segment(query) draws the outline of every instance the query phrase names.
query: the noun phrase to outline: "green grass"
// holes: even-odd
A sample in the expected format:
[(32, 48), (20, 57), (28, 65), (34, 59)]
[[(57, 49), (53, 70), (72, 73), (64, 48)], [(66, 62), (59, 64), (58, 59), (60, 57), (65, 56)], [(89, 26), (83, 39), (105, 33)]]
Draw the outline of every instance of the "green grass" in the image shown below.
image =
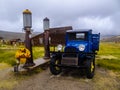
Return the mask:
[(99, 55), (116, 55), (114, 56), (119, 55), (120, 55), (120, 43), (115, 44), (117, 43), (101, 43), (100, 46), (100, 50), (99, 53), (98, 51)]
[[(102, 67), (115, 71), (120, 71), (120, 43), (105, 43), (101, 42), (100, 45), (100, 51), (99, 51), (97, 56), (96, 59), (97, 59), (96, 62), (98, 66)], [(12, 66), (16, 64), (15, 54), (18, 48), (22, 47), (20, 46), (21, 47), (6, 46), (1, 46), (0, 49), (0, 63), (6, 63), (12, 65)], [(36, 59), (44, 56), (44, 48), (42, 47), (33, 47), (33, 58)], [(52, 48), (51, 48), (52, 50), (54, 49)]]
[[(16, 64), (16, 60), (15, 55), (16, 51), (21, 47), (24, 47), (22, 46), (19, 47), (7, 46), (2, 47), (4, 46), (0, 47), (0, 63), (3, 63), (1, 62), (6, 63), (12, 65), (12, 66)], [(42, 47), (33, 47), (33, 58), (36, 59), (44, 56), (44, 48)]]
[(33, 47), (33, 58), (36, 59), (40, 57), (43, 57), (44, 55), (44, 47)]
[(116, 71), (120, 71), (120, 43), (115, 44), (117, 43), (103, 43), (103, 41), (100, 45), (100, 51), (98, 53), (96, 63), (97, 61), (97, 65), (111, 70)]
[(16, 63), (15, 58), (15, 54), (16, 50), (12, 49), (14, 50), (9, 49), (5, 50), (7, 49), (1, 49), (0, 52), (0, 62), (3, 62), (8, 64), (13, 65)]

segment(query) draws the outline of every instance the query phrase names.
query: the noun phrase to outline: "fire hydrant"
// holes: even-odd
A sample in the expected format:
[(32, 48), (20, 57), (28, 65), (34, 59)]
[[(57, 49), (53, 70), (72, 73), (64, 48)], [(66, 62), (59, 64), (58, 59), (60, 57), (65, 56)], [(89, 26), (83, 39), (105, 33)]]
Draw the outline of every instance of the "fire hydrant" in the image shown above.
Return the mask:
[(25, 64), (26, 60), (31, 57), (30, 52), (28, 49), (24, 48), (21, 48), (16, 52), (15, 57), (17, 60), (16, 61), (16, 65), (14, 67), (14, 72), (18, 72), (18, 68), (20, 64)]

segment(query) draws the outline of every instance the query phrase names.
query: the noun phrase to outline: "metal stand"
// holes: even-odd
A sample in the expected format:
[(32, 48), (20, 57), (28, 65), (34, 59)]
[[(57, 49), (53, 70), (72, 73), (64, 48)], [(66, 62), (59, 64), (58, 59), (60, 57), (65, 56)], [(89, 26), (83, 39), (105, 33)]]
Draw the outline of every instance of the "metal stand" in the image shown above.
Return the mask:
[(23, 67), (28, 67), (36, 65), (35, 64), (33, 61), (32, 47), (30, 36), (31, 32), (31, 29), (29, 28), (25, 28), (26, 33), (25, 36), (25, 47), (30, 51), (31, 57), (29, 58), (27, 58), (26, 62)]

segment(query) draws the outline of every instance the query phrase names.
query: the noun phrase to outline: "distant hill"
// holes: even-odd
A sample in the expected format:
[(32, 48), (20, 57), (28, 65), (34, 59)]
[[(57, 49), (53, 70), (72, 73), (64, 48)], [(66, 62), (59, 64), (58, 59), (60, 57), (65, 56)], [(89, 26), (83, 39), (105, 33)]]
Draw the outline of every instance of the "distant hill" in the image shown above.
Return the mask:
[(110, 35), (112, 36), (104, 37), (100, 40), (102, 41), (107, 42), (120, 42), (120, 35)]
[[(2, 38), (6, 40), (19, 39), (21, 39), (23, 42), (25, 38), (25, 33), (14, 32), (4, 31), (0, 30), (0, 38)], [(31, 35), (34, 36), (38, 34), (40, 33), (37, 32), (35, 32)]]
[[(4, 31), (0, 30), (0, 39), (2, 39), (2, 38), (6, 40), (19, 39), (21, 39), (23, 42), (25, 38), (25, 33), (14, 32)], [(101, 35), (100, 38), (101, 36), (101, 41), (110, 42), (120, 42), (120, 35)], [(34, 36), (40, 34), (40, 32), (33, 32), (32, 35), (33, 38)]]

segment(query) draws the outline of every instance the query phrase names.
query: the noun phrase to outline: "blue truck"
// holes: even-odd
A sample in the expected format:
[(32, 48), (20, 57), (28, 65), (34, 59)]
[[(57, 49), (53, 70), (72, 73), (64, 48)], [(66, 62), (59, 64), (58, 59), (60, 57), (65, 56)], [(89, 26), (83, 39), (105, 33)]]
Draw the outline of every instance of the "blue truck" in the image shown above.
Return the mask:
[(66, 42), (64, 47), (64, 51), (63, 49), (62, 51), (63, 47), (60, 43), (57, 47), (58, 51), (52, 51), (51, 54), (50, 66), (50, 70), (52, 74), (57, 75), (61, 73), (63, 69), (68, 68), (68, 67), (73, 68), (84, 69), (86, 73), (87, 78), (91, 79), (92, 77), (93, 79), (95, 68), (95, 56), (99, 50), (100, 33), (96, 34), (92, 34), (92, 30), (90, 29), (86, 30), (68, 30), (66, 33)]

